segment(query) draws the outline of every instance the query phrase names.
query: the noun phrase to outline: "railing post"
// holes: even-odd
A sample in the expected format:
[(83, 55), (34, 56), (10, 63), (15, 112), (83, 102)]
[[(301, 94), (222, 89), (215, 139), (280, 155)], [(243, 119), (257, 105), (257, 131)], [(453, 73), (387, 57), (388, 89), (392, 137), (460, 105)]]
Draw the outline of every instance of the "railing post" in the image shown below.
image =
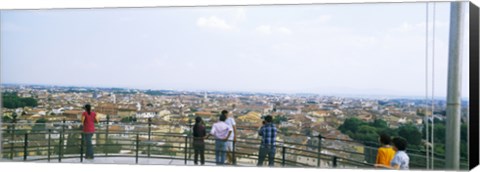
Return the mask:
[(84, 146), (84, 141), (85, 143), (84, 138), (84, 134), (82, 131), (81, 135), (81, 139), (79, 140), (81, 140), (80, 149), (80, 162), (83, 162), (83, 152), (84, 148), (83, 150)]
[(185, 135), (185, 139), (184, 152), (185, 156), (184, 154), (184, 162), (186, 166), (187, 163), (187, 156), (188, 142), (188, 136)]
[(48, 162), (50, 162), (51, 152), (51, 129), (48, 129), (48, 146), (47, 150), (48, 148), (47, 152), (47, 156)]
[(64, 117), (62, 121), (63, 123), (62, 127), (61, 140), (62, 138), (61, 142), (61, 146), (60, 151), (61, 149), (59, 157), (59, 162), (61, 162), (61, 156), (63, 156), (63, 150), (64, 144), (65, 134), (66, 120)]
[(285, 160), (286, 148), (283, 144), (282, 146), (282, 166), (285, 166)]
[(370, 148), (369, 162), (370, 163), (375, 163), (376, 156), (375, 155), (374, 151), (370, 146), (369, 150)]
[(333, 161), (332, 165), (333, 163), (333, 168), (336, 168), (337, 166), (337, 157), (335, 156), (334, 155), (332, 161)]
[(321, 157), (320, 159), (321, 154), (322, 138), (323, 138), (319, 133), (318, 137), (318, 141), (317, 154), (317, 167), (321, 168), (320, 167), (321, 165), (320, 161)]
[(66, 123), (66, 119), (65, 118), (61, 121), (63, 121), (62, 130), (62, 136), (64, 136), (65, 128)]
[(11, 133), (10, 148), (10, 159), (13, 159), (14, 153), (14, 144), (16, 128), (16, 123), (15, 121), (11, 124), (13, 125), (12, 128)]
[(59, 143), (58, 150), (59, 148), (58, 152), (59, 150), (58, 157), (58, 162), (61, 162), (62, 153), (63, 145), (63, 133), (62, 131), (59, 135), (59, 141), (58, 145)]
[(232, 161), (233, 165), (236, 165), (236, 155), (235, 157), (236, 150), (235, 152), (236, 148), (236, 141), (232, 141), (233, 143), (231, 144), (233, 144), (232, 148), (233, 146), (232, 155)]
[(137, 165), (138, 163), (138, 159), (139, 145), (139, 135), (137, 132), (136, 137), (136, 157), (135, 155), (136, 160), (135, 161)]
[(105, 142), (103, 148), (104, 146), (105, 156), (108, 156), (107, 146), (108, 140), (109, 129), (110, 115), (107, 115), (106, 118), (107, 122), (106, 120), (106, 129), (105, 138)]
[(27, 152), (28, 146), (28, 133), (25, 133), (24, 138), (24, 152), (23, 161), (26, 161), (27, 160), (28, 150)]
[[(193, 135), (193, 128), (192, 119), (189, 119), (187, 126), (188, 126), (189, 130), (188, 136), (192, 143), (193, 143), (194, 140)], [(188, 157), (189, 161), (191, 159), (193, 147), (191, 147), (192, 148), (189, 148), (188, 153)]]
[[(151, 129), (152, 119), (150, 118), (148, 118), (148, 141), (151, 141)], [(148, 158), (150, 158), (151, 154), (150, 152), (151, 150), (151, 146), (149, 143), (147, 149)]]

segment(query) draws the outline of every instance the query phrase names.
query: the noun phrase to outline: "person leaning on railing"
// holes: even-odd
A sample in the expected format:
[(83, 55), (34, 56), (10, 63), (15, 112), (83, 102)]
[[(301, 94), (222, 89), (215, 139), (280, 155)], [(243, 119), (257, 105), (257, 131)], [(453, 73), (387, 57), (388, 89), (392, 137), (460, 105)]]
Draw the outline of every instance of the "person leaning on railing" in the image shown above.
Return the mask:
[(234, 144), (236, 141), (237, 134), (236, 133), (236, 123), (233, 116), (233, 113), (231, 113), (230, 112), (231, 116), (228, 115), (229, 113), (227, 110), (223, 110), (221, 113), (226, 115), (227, 117), (226, 121), (224, 122), (227, 124), (233, 129), (233, 131), (229, 137), (227, 143), (226, 142), (227, 146), (227, 163), (230, 164), (234, 164), (235, 160), (235, 158), (233, 154), (235, 147), (234, 149)]
[(200, 154), (200, 164), (203, 165), (204, 165), (205, 159), (204, 154), (205, 146), (204, 139), (206, 136), (206, 130), (204, 126), (202, 118), (199, 116), (198, 115), (195, 119), (195, 124), (193, 127), (193, 134), (194, 140), (193, 138), (194, 157), (194, 164), (197, 165), (198, 165), (198, 157)]
[(264, 121), (264, 125), (259, 129), (258, 133), (260, 137), (261, 135), (262, 139), (259, 151), (259, 157), (258, 161), (257, 166), (262, 166), (264, 160), (268, 153), (268, 158), (269, 166), (274, 166), (275, 148), (275, 140), (277, 132), (277, 128), (275, 126), (272, 122), (273, 118), (269, 115), (267, 115)]
[(226, 142), (231, 134), (232, 133), (232, 129), (229, 125), (225, 123), (225, 121), (227, 117), (225, 114), (221, 114), (217, 123), (213, 124), (212, 128), (209, 134), (206, 138), (208, 138), (212, 134), (215, 138), (215, 150), (216, 164), (219, 165), (224, 165), (225, 161), (226, 153)]
[(92, 159), (94, 158), (94, 154), (92, 140), (93, 134), (95, 131), (95, 123), (98, 123), (99, 121), (95, 112), (91, 111), (91, 106), (90, 104), (86, 104), (84, 108), (85, 108), (85, 112), (82, 113), (81, 123), (83, 128), (83, 132), (85, 137), (86, 147), (86, 153), (85, 158), (88, 159)]
[(379, 138), (379, 142), (380, 142), (382, 146), (378, 149), (378, 153), (377, 154), (375, 167), (390, 167), (390, 163), (393, 158), (395, 154), (395, 151), (390, 144), (391, 142), (391, 137), (386, 134), (381, 134)]
[(408, 170), (409, 168), (409, 157), (405, 151), (406, 151), (407, 145), (407, 141), (403, 138), (399, 137), (395, 137), (393, 140), (392, 138), (393, 148), (396, 152), (393, 158), (390, 163), (390, 166), (386, 166), (382, 165), (382, 167), (393, 169)]

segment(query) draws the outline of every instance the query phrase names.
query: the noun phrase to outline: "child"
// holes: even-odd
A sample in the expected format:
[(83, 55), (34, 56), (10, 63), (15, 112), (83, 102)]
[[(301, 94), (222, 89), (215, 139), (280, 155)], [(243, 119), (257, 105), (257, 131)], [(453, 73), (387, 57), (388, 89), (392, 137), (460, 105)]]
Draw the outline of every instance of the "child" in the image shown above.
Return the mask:
[(407, 141), (404, 139), (400, 137), (397, 137), (392, 140), (393, 144), (393, 148), (396, 152), (396, 153), (390, 164), (391, 168), (396, 169), (404, 170), (408, 170), (409, 168), (409, 157), (406, 153)]
[(389, 168), (390, 166), (391, 160), (394, 158), (395, 152), (390, 144), (391, 142), (390, 136), (389, 136), (385, 134), (381, 134), (379, 140), (382, 146), (378, 149), (378, 153), (377, 154), (375, 167), (382, 167)]

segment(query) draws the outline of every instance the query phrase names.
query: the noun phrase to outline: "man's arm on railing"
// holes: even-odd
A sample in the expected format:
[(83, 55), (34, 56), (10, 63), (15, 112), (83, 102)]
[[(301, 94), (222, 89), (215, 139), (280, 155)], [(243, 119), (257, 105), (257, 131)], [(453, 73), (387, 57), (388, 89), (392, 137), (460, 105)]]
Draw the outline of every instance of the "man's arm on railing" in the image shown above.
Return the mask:
[(380, 167), (390, 169), (398, 169), (396, 170), (400, 169), (400, 166), (397, 164), (396, 164), (393, 166), (392, 167), (381, 164), (376, 164), (373, 166), (378, 167)]
[(95, 123), (99, 123), (99, 120), (98, 115), (95, 114)]
[(82, 127), (84, 125), (85, 117), (82, 113), (81, 122)]
[(263, 136), (263, 132), (264, 126), (263, 126), (259, 129), (258, 134), (259, 136)]

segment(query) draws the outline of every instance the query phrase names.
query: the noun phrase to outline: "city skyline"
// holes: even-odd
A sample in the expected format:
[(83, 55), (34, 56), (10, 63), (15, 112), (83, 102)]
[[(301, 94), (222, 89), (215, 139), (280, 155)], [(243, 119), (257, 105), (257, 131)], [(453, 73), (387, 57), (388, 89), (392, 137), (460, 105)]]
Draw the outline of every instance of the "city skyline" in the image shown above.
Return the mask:
[[(391, 95), (425, 97), (425, 3), (389, 4), (359, 4), (280, 6), (204, 7), (188, 7), (174, 8), (54, 10), (23, 10), (1, 11), (2, 83), (120, 87), (146, 89), (201, 90), (234, 91), (339, 94)], [(446, 97), (446, 82), (449, 3), (437, 3), (435, 67), (435, 96)], [(463, 60), (462, 97), (468, 97), (468, 53), (464, 53)], [(382, 17), (367, 12), (381, 9)], [(294, 15), (283, 13), (290, 10)], [(431, 97), (431, 83), (428, 95)]]

